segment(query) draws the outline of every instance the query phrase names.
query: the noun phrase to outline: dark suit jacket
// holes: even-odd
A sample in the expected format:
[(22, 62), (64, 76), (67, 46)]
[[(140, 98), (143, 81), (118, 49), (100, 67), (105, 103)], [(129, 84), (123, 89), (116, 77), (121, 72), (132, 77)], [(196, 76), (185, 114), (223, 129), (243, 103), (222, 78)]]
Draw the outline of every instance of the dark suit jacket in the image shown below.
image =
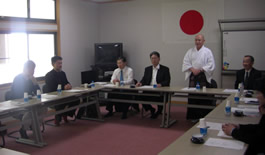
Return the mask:
[(23, 98), (24, 96), (24, 92), (27, 92), (29, 96), (30, 95), (35, 95), (37, 94), (37, 90), (40, 89), (40, 88), (38, 84), (32, 84), (34, 83), (30, 80), (25, 78), (23, 74), (20, 74), (16, 76), (12, 84), (11, 91), (11, 96), (10, 94), (9, 99), (16, 99)]
[[(252, 69), (249, 76), (248, 83), (246, 84), (244, 83), (244, 89), (254, 89), (254, 84), (255, 80), (256, 80), (262, 77), (262, 76), (261, 72), (257, 70), (254, 68), (252, 68)], [(243, 69), (238, 71), (237, 70), (236, 76), (236, 80), (234, 88), (237, 89), (238, 89), (238, 84), (244, 82), (245, 72), (245, 69)]]
[(62, 71), (58, 72), (57, 73), (54, 69), (52, 70), (45, 75), (45, 80), (47, 92), (50, 92), (57, 91), (58, 84), (61, 84), (62, 86), (62, 90), (64, 90), (64, 86), (69, 83), (66, 76), (65, 72)]
[[(157, 84), (161, 84), (163, 86), (169, 86), (170, 84), (170, 80), (171, 80), (169, 68), (160, 64), (160, 68), (157, 73), (157, 77), (156, 78)], [(152, 75), (153, 69), (152, 67), (154, 66), (149, 66), (145, 68), (144, 76), (143, 77), (141, 81), (142, 85), (150, 85), (150, 84), (152, 80)]]
[(248, 150), (247, 150), (246, 154), (253, 154), (253, 155), (261, 152), (264, 153), (265, 153), (265, 115), (263, 115), (259, 123), (259, 124), (240, 125), (239, 128), (240, 129), (234, 129), (232, 133), (233, 138), (237, 139), (246, 143), (249, 144)]

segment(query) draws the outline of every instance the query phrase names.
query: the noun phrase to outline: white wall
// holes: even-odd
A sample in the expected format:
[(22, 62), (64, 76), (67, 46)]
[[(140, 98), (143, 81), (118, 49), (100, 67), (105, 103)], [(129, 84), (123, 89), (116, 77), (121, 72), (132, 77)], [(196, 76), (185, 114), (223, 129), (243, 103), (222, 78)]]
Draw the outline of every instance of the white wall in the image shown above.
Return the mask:
[[(265, 18), (265, 1), (263, 0), (225, 0), (224, 7), (225, 5), (224, 10), (225, 8), (224, 15), (225, 19), (239, 19), (258, 18)], [(222, 79), (224, 88), (234, 88), (235, 78), (236, 80), (235, 75), (224, 75)], [(243, 61), (243, 57), (242, 60), (240, 59), (237, 61)], [(263, 28), (264, 26), (264, 22), (263, 24)], [(249, 53), (250, 55), (252, 54), (250, 53)], [(255, 68), (255, 63), (254, 66)]]
[(98, 8), (98, 4), (91, 3), (80, 0), (60, 0), (60, 4), (61, 8), (60, 12), (61, 22), (61, 54), (63, 58), (63, 69), (66, 73), (69, 81), (73, 86), (79, 86), (81, 83), (81, 71), (90, 70), (90, 65), (94, 65), (94, 43), (99, 41)]
[[(184, 73), (181, 72), (183, 58), (187, 50), (194, 46), (194, 35), (187, 35), (182, 32), (179, 27), (179, 20), (181, 15), (186, 11), (195, 9), (203, 15), (204, 19), (204, 27), (200, 33), (204, 34), (206, 39), (205, 45), (213, 51), (216, 63), (216, 69), (214, 75), (214, 79), (216, 79), (220, 87), (221, 79), (221, 46), (220, 33), (218, 25), (218, 19), (256, 18), (264, 17), (265, 4), (265, 0), (182, 0), (134, 0), (126, 2), (102, 4), (99, 8), (100, 16), (99, 26), (100, 38), (100, 42), (123, 42), (125, 55), (127, 57), (129, 65), (135, 70), (135, 79), (140, 80), (143, 75), (144, 69), (147, 65), (150, 65), (149, 57), (149, 53), (155, 50), (159, 51), (161, 55), (161, 63), (169, 67), (170, 67), (172, 81), (171, 85), (185, 86), (188, 84), (184, 80)], [(233, 76), (231, 82), (234, 82)]]
[[(172, 85), (186, 86), (188, 84), (184, 80), (184, 75), (181, 71), (182, 62), (184, 55), (188, 49), (194, 46), (194, 36), (189, 36), (182, 33), (179, 28), (178, 24), (180, 16), (186, 11), (192, 9), (198, 10), (204, 16), (205, 24), (201, 32), (206, 36), (206, 44), (213, 52), (216, 62), (217, 69), (214, 74), (214, 77), (220, 86), (221, 72), (221, 63), (220, 34), (217, 21), (219, 19), (256, 18), (265, 18), (265, 0), (134, 0), (126, 2), (108, 3), (100, 5), (80, 0), (60, 0), (61, 6), (60, 10), (61, 22), (61, 51), (63, 59), (63, 68), (73, 86), (78, 86), (81, 82), (81, 71), (90, 70), (90, 65), (94, 64), (94, 43), (99, 42), (123, 42), (125, 54), (128, 58), (129, 64), (135, 71), (137, 80), (141, 79), (145, 66), (150, 65), (149, 53), (154, 50), (161, 52), (161, 63), (171, 68)], [(225, 86), (233, 86), (234, 80), (234, 76), (224, 78)], [(1, 88), (0, 95), (0, 101), (4, 100), (3, 96), (7, 88)]]
[(201, 12), (204, 17), (204, 27), (201, 32), (206, 36), (206, 46), (212, 49), (214, 56), (215, 56), (217, 68), (214, 77), (218, 81), (220, 81), (220, 39), (217, 19), (223, 18), (223, 2), (219, 0), (214, 1), (204, 0), (191, 0), (187, 1), (181, 0), (136, 0), (132, 1), (129, 1), (125, 3), (116, 3), (100, 5), (100, 20), (99, 24), (100, 28), (100, 42), (123, 42), (125, 55), (127, 57), (129, 65), (135, 70), (135, 79), (140, 80), (143, 75), (144, 68), (150, 64), (149, 54), (155, 50), (159, 51), (161, 55), (161, 63), (169, 67), (171, 74), (171, 85), (186, 86), (188, 82), (184, 82), (184, 73), (181, 72), (183, 58), (188, 49), (195, 46), (194, 43), (194, 35), (185, 35), (180, 29), (178, 23), (182, 14), (188, 10), (195, 9)]

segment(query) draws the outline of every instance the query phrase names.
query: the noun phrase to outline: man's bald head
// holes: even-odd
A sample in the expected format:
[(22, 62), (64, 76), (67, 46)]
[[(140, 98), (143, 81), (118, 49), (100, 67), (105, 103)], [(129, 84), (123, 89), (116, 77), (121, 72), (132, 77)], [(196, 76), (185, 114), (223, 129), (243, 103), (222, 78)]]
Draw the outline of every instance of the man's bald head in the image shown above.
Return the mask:
[(195, 43), (197, 50), (200, 50), (201, 48), (204, 44), (205, 40), (203, 35), (201, 34), (199, 34), (195, 36)]

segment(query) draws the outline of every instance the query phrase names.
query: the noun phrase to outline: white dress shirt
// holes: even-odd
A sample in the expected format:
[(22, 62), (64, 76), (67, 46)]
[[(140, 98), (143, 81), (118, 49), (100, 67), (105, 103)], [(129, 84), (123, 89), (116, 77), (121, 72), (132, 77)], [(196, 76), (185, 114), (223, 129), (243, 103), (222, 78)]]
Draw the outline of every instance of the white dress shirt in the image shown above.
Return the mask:
[(183, 60), (182, 72), (185, 72), (185, 80), (189, 79), (191, 72), (189, 69), (193, 67), (193, 68), (198, 69), (203, 69), (207, 80), (210, 84), (215, 67), (215, 63), (213, 55), (210, 49), (204, 46), (203, 45), (199, 51), (198, 51), (196, 47), (189, 49), (186, 54)]
[(157, 73), (160, 68), (160, 67), (159, 63), (155, 68), (153, 65), (153, 69), (152, 76), (151, 85), (157, 84), (156, 77), (157, 77)]
[[(132, 68), (125, 66), (122, 70), (123, 72), (123, 80), (125, 81), (123, 81), (125, 85), (133, 84), (134, 82), (133, 76), (133, 72)], [(120, 80), (120, 76), (121, 70), (122, 69), (118, 68), (116, 69), (115, 69), (111, 78), (111, 81), (109, 82), (114, 83), (112, 82), (116, 79)]]

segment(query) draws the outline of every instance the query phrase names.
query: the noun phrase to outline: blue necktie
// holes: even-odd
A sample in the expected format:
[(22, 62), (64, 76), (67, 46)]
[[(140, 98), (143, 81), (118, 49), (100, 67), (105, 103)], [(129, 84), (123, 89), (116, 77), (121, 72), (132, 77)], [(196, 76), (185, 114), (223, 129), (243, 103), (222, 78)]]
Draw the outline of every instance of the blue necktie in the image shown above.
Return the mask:
[(123, 76), (123, 71), (121, 69), (120, 76), (120, 81), (124, 81)]

